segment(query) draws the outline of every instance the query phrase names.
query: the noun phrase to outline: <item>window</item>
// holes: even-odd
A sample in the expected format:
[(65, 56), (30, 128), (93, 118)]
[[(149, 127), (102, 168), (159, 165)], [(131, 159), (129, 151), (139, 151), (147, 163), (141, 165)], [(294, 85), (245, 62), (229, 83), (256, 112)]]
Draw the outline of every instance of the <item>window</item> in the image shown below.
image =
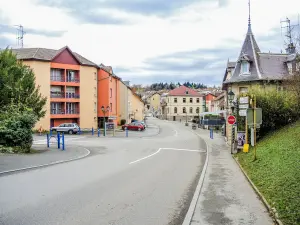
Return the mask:
[(169, 108), (167, 108), (167, 114), (169, 114)]
[(112, 88), (110, 88), (110, 98), (112, 98)]
[(198, 97), (196, 100), (197, 103), (200, 103), (200, 99)]
[(244, 74), (249, 74), (249, 62), (245, 61), (242, 61), (241, 66), (241, 73)]
[(98, 79), (97, 78), (97, 75), (95, 71), (94, 73), (94, 80)]
[(190, 103), (193, 103), (193, 98), (190, 98)]
[(50, 77), (52, 81), (64, 81), (62, 74), (62, 71), (59, 69), (51, 69), (51, 73)]
[(94, 103), (94, 112), (98, 111), (97, 110), (97, 105), (95, 101)]
[(110, 112), (112, 112), (112, 103), (110, 103)]
[(187, 89), (185, 93), (186, 93), (187, 96), (189, 93)]
[(154, 97), (153, 100), (155, 100)]
[(186, 103), (186, 98), (183, 98), (183, 103)]
[(174, 113), (177, 113), (177, 107), (174, 108)]
[(240, 93), (247, 93), (248, 91), (248, 87), (240, 87), (239, 90)]
[(190, 106), (189, 113), (193, 113), (193, 108), (191, 107)]
[(196, 109), (196, 112), (197, 114), (200, 113), (200, 110), (198, 106)]
[(187, 108), (183, 107), (183, 113), (186, 113), (186, 109)]
[(75, 80), (75, 71), (67, 70), (67, 82), (74, 82)]
[(177, 103), (177, 98), (174, 98), (174, 103)]

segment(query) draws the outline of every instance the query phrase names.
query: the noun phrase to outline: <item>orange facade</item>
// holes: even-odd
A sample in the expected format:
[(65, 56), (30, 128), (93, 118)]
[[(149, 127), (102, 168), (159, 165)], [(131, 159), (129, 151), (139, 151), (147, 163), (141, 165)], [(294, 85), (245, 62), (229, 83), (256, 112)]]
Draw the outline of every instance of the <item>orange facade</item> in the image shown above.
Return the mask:
[[(98, 126), (102, 127), (103, 123), (104, 117), (106, 118), (106, 122), (112, 122), (119, 123), (120, 117), (120, 108), (119, 104), (120, 100), (119, 91), (120, 79), (112, 74), (111, 71), (106, 71), (105, 69), (101, 68), (98, 71), (98, 106), (97, 110), (98, 114)], [(102, 107), (104, 107), (105, 112), (103, 112)]]

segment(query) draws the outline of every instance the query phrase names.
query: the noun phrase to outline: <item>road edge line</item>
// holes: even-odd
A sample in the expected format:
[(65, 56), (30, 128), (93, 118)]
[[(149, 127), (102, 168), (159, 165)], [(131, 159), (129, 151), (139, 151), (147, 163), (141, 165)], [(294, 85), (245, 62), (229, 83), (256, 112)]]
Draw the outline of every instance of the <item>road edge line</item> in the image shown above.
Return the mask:
[(209, 153), (208, 149), (208, 145), (207, 141), (198, 134), (197, 133), (192, 131), (195, 134), (200, 138), (206, 143), (206, 158), (205, 163), (202, 170), (194, 195), (190, 204), (188, 211), (182, 224), (183, 225), (190, 225), (198, 200), (199, 196), (200, 196), (202, 187), (203, 185), (206, 172), (208, 165)]
[(272, 217), (274, 221), (275, 219), (276, 224), (280, 225), (284, 225), (283, 224), (276, 214), (276, 212), (274, 212), (269, 204), (265, 198), (261, 193), (257, 187), (255, 185), (247, 174), (245, 170), (244, 170), (242, 166), (237, 159), (233, 156), (232, 157), (239, 167), (245, 177), (252, 188), (256, 193), (260, 199), (261, 200), (271, 216), (271, 219)]
[(87, 154), (74, 158), (69, 159), (65, 160), (61, 160), (52, 162), (51, 163), (43, 164), (35, 166), (27, 167), (11, 170), (4, 171), (0, 172), (0, 175), (9, 174), (17, 172), (31, 170), (31, 169), (35, 169), (39, 168), (46, 167), (59, 164), (65, 163), (81, 159), (87, 157), (92, 152), (86, 148), (82, 148), (85, 149), (87, 152)]

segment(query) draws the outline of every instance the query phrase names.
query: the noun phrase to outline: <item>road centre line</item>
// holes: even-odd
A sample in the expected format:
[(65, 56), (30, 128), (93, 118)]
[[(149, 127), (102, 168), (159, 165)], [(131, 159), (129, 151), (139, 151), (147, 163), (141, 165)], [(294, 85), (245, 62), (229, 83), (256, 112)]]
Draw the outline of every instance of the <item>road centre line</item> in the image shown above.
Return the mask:
[(154, 153), (147, 156), (131, 162), (128, 164), (133, 164), (148, 158), (152, 156), (153, 156), (161, 151), (161, 148), (159, 148), (158, 151), (157, 151)]
[(131, 162), (128, 164), (133, 164), (139, 162), (143, 160), (151, 157), (157, 154), (162, 150), (168, 150), (181, 151), (196, 152), (206, 153), (206, 151), (204, 150), (196, 150), (184, 149), (168, 148), (159, 148), (158, 151), (147, 156)]
[(197, 150), (183, 149), (169, 148), (161, 148), (164, 150), (169, 150), (182, 151), (197, 152), (207, 153), (206, 152), (206, 150)]

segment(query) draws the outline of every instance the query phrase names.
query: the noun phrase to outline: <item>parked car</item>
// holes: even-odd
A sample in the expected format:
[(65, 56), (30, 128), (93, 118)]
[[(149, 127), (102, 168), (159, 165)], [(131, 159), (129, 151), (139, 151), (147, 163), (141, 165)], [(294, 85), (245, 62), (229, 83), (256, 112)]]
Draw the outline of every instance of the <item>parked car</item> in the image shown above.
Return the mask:
[(70, 134), (76, 134), (79, 130), (80, 128), (77, 123), (63, 123), (56, 127), (52, 127), (51, 130), (53, 131), (62, 132), (66, 132)]
[(122, 130), (125, 130), (126, 127), (128, 130), (136, 130), (141, 131), (145, 129), (144, 125), (140, 124), (142, 123), (137, 122), (133, 122), (133, 123), (123, 125), (122, 128)]
[(138, 123), (142, 124), (144, 126), (144, 130), (147, 126), (146, 123), (143, 121), (135, 121)]

